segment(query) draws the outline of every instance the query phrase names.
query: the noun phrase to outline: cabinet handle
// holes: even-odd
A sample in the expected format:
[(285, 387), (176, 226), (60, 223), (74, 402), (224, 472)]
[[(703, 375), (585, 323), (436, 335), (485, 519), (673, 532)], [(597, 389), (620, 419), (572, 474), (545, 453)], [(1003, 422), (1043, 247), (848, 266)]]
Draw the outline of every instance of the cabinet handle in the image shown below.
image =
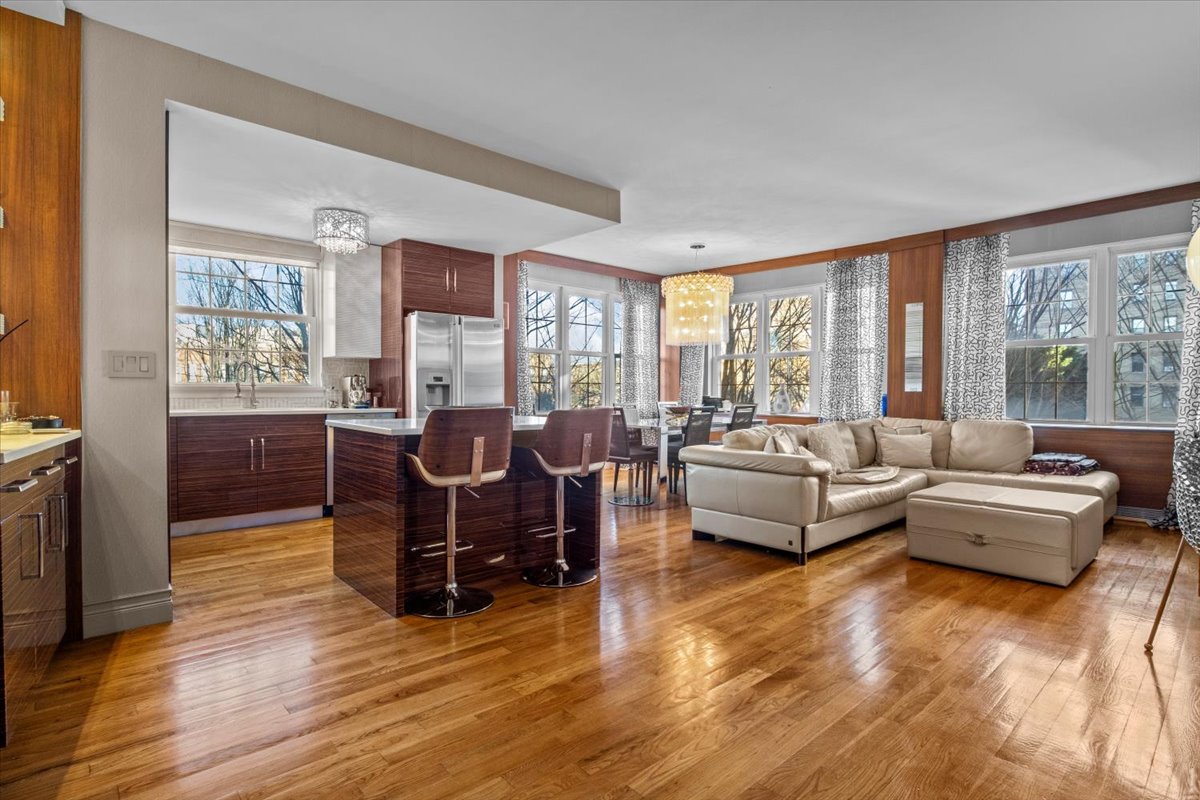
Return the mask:
[(53, 463), (59, 465), (72, 465), (78, 462), (78, 457), (74, 456), (69, 456), (67, 457), (62, 457), (54, 459)]
[(457, 293), (457, 268), (454, 268), (453, 273), (453, 292)]
[(260, 445), (260, 465), (261, 469), (265, 471), (266, 467), (265, 448), (265, 438), (260, 437), (259, 441)]
[(39, 579), (44, 577), (45, 571), (44, 538), (44, 515), (41, 511), (36, 513), (21, 515), (21, 518), (34, 518), (36, 522), (37, 548), (38, 560), (37, 574), (27, 575), (24, 570), (24, 560), (22, 552), (20, 577), (22, 580), (29, 579)]
[(38, 485), (38, 480), (33, 478), (22, 481), (14, 481), (0, 486), (0, 492), (7, 493), (17, 493), (24, 492)]
[(250, 471), (253, 472), (255, 471), (255, 463), (254, 444), (254, 440), (252, 437), (249, 439), (250, 447)]
[(450, 290), (450, 271), (448, 267), (445, 272), (445, 289), (448, 293)]
[(47, 476), (55, 474), (62, 470), (62, 466), (58, 465), (51, 465), (47, 466), (43, 466), (30, 471), (30, 474), (38, 476)]
[(48, 542), (47, 549), (56, 552), (65, 552), (68, 547), (68, 515), (69, 511), (68, 506), (68, 495), (64, 493), (62, 494), (55, 494), (47, 498), (47, 502), (52, 499), (58, 503), (57, 522), (59, 537), (59, 544), (55, 548), (52, 542)]

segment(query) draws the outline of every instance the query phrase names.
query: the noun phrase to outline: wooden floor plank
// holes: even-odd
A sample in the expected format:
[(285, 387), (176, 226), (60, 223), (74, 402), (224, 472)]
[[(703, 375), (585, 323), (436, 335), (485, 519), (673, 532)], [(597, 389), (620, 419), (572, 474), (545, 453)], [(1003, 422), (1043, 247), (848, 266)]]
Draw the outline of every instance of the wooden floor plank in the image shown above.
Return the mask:
[[(331, 575), (331, 525), (326, 519), (173, 541), (176, 622), (63, 647), (17, 726), (13, 744), (0, 752), (0, 795), (6, 800), (104, 798), (506, 800), (529, 798), (775, 800), (800, 797), (1007, 800), (1011, 798), (1200, 798), (1200, 597), (1176, 588), (1152, 661), (1141, 652), (1177, 539), (1128, 522), (1110, 526), (1099, 558), (1068, 590), (907, 559), (902, 525), (820, 551), (805, 568), (788, 556), (745, 545), (692, 541), (687, 507), (665, 493), (658, 507), (637, 509), (603, 506), (603, 577), (591, 586), (558, 592), (515, 582), (496, 585), (497, 605), (480, 616), (451, 622), (389, 617)], [(1177, 587), (1196, 586), (1196, 560), (1187, 558)]]

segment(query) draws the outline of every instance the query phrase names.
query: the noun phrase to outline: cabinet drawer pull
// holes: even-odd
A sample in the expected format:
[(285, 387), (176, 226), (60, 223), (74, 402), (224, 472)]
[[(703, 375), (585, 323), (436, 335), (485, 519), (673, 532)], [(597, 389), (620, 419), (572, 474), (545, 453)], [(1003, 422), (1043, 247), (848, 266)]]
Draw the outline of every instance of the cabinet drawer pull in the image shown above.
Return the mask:
[(56, 520), (56, 525), (52, 526), (51, 533), (55, 526), (58, 530), (59, 540), (57, 547), (49, 537), (46, 549), (55, 552), (65, 552), (68, 547), (68, 495), (61, 493), (50, 495), (47, 499), (47, 503), (52, 500), (58, 503), (58, 510)]
[(265, 438), (260, 437), (259, 441), (260, 447), (260, 466), (262, 470), (266, 471), (265, 444)]
[(20, 577), (22, 580), (29, 579), (39, 579), (44, 577), (45, 573), (44, 528), (44, 513), (38, 511), (37, 513), (20, 515), (22, 519), (29, 518), (35, 519), (36, 523), (37, 549), (37, 569), (36, 574), (26, 574), (24, 570), (24, 553), (21, 554), (21, 566)]
[(38, 485), (38, 480), (33, 478), (22, 481), (13, 481), (0, 487), (0, 492), (7, 493), (15, 493), (24, 492)]
[(78, 457), (74, 456), (67, 456), (54, 459), (53, 463), (59, 465), (65, 466), (72, 465), (78, 462)]
[(31, 471), (30, 475), (45, 476), (53, 475), (63, 470), (61, 465), (49, 465), (37, 468)]
[(255, 471), (255, 461), (254, 444), (254, 440), (252, 437), (249, 439), (250, 449), (250, 471), (253, 472)]

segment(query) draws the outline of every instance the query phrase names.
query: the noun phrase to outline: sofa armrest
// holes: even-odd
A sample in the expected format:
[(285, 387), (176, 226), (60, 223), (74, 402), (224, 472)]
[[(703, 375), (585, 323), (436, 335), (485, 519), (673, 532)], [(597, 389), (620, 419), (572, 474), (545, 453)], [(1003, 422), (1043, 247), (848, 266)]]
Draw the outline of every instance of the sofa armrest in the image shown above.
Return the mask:
[(808, 456), (733, 449), (720, 445), (694, 445), (681, 449), (679, 458), (684, 463), (804, 477), (828, 477), (832, 472), (832, 466), (828, 461)]

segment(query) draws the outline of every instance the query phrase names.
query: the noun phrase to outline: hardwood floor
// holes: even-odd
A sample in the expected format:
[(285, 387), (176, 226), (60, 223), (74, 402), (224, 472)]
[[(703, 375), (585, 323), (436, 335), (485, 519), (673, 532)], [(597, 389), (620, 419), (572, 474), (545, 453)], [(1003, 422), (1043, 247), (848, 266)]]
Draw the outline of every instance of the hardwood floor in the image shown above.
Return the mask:
[(555, 798), (778, 800), (782, 798), (1200, 798), (1200, 615), (1195, 558), (1188, 557), (1151, 660), (1141, 652), (1178, 539), (1137, 525), (1111, 527), (1099, 558), (1068, 590), (908, 560), (902, 526), (821, 551), (802, 569), (791, 557), (735, 544), (691, 541), (686, 511), (671, 497), (668, 511), (605, 507), (602, 578), (588, 587), (555, 592), (512, 582), (498, 585), (496, 606), (482, 615), (454, 622), (390, 617), (333, 577), (327, 520), (175, 540), (176, 622), (72, 645), (60, 651), (9, 749), (0, 751), (0, 795), (6, 800), (61, 798), (456, 798), (464, 800)]

